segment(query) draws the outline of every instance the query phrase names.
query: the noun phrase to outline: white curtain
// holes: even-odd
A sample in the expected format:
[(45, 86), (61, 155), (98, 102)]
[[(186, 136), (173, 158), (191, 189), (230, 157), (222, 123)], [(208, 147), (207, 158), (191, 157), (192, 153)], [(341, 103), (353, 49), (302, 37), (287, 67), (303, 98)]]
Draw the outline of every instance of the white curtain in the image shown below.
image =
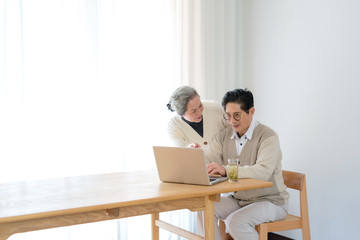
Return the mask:
[(243, 63), (242, 54), (243, 50), (242, 35), (242, 23), (243, 0), (226, 0), (222, 1), (214, 0), (176, 0), (177, 20), (178, 37), (182, 51), (181, 52), (181, 79), (183, 84), (190, 85), (197, 89), (202, 98), (220, 101), (225, 92), (232, 89), (242, 87), (243, 83), (243, 74), (242, 67)]
[[(153, 145), (166, 144), (166, 125), (170, 115), (166, 108), (170, 94), (180, 83), (174, 59), (176, 55), (176, 46), (174, 42), (174, 7), (172, 2), (165, 0), (115, 0), (111, 1), (91, 0), (64, 0), (60, 1), (38, 0), (0, 0), (0, 182), (27, 180), (155, 168), (152, 150)], [(150, 239), (150, 216), (143, 216), (133, 218), (13, 235), (10, 239)], [(142, 231), (138, 231), (140, 224)]]
[[(179, 85), (173, 70), (174, 66), (172, 60), (174, 55), (172, 19), (172, 7), (164, 0), (147, 1), (143, 0), (125, 1), (69, 0), (60, 1), (36, 0), (28, 1), (0, 0), (0, 48), (1, 52), (0, 65), (0, 158), (3, 164), (0, 170), (0, 181), (24, 180), (38, 178), (98, 173), (154, 167), (151, 145), (163, 140), (165, 129), (164, 124), (167, 120), (166, 104), (173, 89)], [(141, 147), (145, 151), (137, 151)]]
[[(241, 86), (242, 80), (242, 60), (241, 19), (242, 1), (232, 0), (219, 1), (215, 0), (115, 0), (111, 1), (93, 0), (64, 0), (60, 1), (38, 0), (0, 0), (0, 182), (15, 181), (155, 168), (151, 145), (167, 144), (166, 125), (171, 115), (166, 109), (166, 104), (172, 91), (181, 84), (193, 85), (203, 98), (220, 100), (226, 90)], [(150, 216), (132, 218), (14, 235), (10, 239), (26, 240), (41, 239), (150, 239)], [(191, 231), (196, 232), (195, 214), (185, 210), (161, 214), (161, 218)], [(162, 239), (182, 239), (164, 231), (160, 231)]]

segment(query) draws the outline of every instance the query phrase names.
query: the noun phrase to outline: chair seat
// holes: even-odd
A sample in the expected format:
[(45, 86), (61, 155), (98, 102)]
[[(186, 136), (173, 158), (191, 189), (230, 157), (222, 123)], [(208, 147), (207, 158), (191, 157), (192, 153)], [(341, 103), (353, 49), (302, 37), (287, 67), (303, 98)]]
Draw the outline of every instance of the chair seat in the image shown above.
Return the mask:
[(289, 214), (285, 217), (285, 219), (272, 222), (264, 223), (262, 223), (267, 225), (267, 229), (269, 232), (284, 231), (284, 230), (297, 229), (301, 228), (301, 219), (300, 217)]

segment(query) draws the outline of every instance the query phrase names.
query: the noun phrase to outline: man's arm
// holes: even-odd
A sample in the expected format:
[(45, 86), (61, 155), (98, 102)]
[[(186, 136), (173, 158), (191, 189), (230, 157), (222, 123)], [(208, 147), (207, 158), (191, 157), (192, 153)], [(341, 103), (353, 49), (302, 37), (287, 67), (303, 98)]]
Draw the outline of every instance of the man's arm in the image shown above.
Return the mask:
[(220, 165), (222, 165), (223, 155), (223, 140), (224, 138), (225, 130), (222, 130), (216, 135), (214, 139), (211, 143), (209, 147), (205, 150), (205, 155), (206, 163), (209, 164), (214, 162)]
[(262, 180), (269, 180), (273, 173), (277, 165), (281, 160), (282, 155), (281, 154), (280, 146), (278, 137), (275, 135), (270, 137), (263, 141), (258, 151), (257, 159), (255, 164), (251, 166), (243, 166), (239, 167), (238, 174), (239, 178), (254, 178)]

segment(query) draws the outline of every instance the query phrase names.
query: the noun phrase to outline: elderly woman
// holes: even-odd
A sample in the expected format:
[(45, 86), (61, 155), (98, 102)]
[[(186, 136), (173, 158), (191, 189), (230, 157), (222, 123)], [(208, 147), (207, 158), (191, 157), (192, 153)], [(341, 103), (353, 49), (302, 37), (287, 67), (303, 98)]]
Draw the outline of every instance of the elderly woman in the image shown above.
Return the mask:
[(194, 88), (187, 86), (183, 86), (176, 89), (173, 93), (167, 106), (170, 111), (176, 111), (177, 115), (170, 120), (168, 124), (168, 133), (170, 138), (175, 146), (184, 147), (189, 147), (189, 145), (195, 143), (192, 147), (197, 147), (206, 148), (208, 144), (210, 144), (217, 133), (221, 130), (229, 126), (229, 124), (223, 118), (223, 110), (220, 104), (212, 101), (201, 101), (200, 97)]

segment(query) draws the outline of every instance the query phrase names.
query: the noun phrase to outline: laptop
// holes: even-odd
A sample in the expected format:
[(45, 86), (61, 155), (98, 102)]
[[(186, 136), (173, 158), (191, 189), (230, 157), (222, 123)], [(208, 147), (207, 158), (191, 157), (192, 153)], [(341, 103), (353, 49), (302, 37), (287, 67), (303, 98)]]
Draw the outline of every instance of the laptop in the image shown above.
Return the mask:
[(172, 147), (162, 146), (153, 146), (153, 149), (157, 167), (159, 177), (161, 181), (166, 182), (180, 183), (202, 185), (213, 185), (221, 182), (227, 180), (227, 177), (209, 176), (208, 173), (203, 150), (199, 148)]

